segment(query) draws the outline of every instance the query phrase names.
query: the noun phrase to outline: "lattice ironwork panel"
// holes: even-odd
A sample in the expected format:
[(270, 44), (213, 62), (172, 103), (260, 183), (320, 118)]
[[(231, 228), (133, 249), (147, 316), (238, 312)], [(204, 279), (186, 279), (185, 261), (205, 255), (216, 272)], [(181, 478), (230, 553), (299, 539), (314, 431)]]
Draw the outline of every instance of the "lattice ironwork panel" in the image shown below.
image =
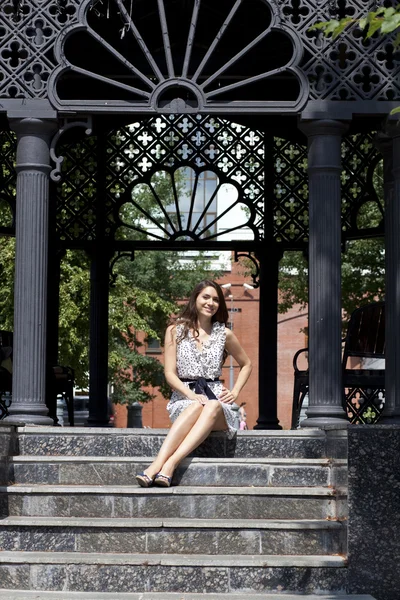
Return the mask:
[[(169, 115), (134, 123), (109, 134), (105, 150), (106, 169), (105, 173), (106, 197), (103, 201), (106, 213), (106, 235), (113, 228), (115, 206), (129, 187), (136, 182), (142, 181), (148, 175), (165, 168), (173, 170), (183, 165), (194, 170), (212, 170), (225, 181), (232, 181), (241, 191), (253, 214), (253, 225), (261, 239), (264, 232), (264, 142), (262, 134), (238, 124), (207, 116)], [(58, 186), (58, 204), (57, 223), (61, 238), (65, 240), (92, 240), (95, 233), (94, 199), (96, 194), (96, 140), (94, 136), (72, 147), (60, 149), (60, 154), (67, 157), (62, 165), (63, 183)]]
[(112, 134), (108, 148), (107, 175), (107, 185), (108, 195), (117, 201), (127, 187), (147, 173), (156, 171), (163, 167), (174, 168), (185, 165), (196, 170), (207, 168), (221, 174), (224, 179), (234, 181), (241, 189), (244, 197), (255, 212), (254, 225), (259, 231), (259, 236), (263, 238), (264, 218), (264, 145), (263, 134), (237, 124), (213, 117), (199, 115), (193, 116), (172, 115), (154, 118), (141, 123), (135, 123)]
[(7, 393), (5, 394), (0, 395), (0, 420), (1, 420), (8, 416), (9, 412), (8, 410), (10, 406), (12, 401), (12, 397), (11, 394)]
[(0, 132), (0, 233), (10, 233), (14, 232), (15, 218), (16, 173), (15, 169), (16, 151), (16, 136), (11, 132)]
[[(274, 235), (277, 241), (287, 246), (295, 247), (308, 241), (308, 197), (307, 150), (306, 146), (279, 138), (274, 139), (274, 196), (273, 203)], [(373, 143), (374, 133), (349, 135), (344, 139), (341, 147), (343, 170), (341, 175), (342, 193), (342, 229), (344, 237), (361, 237), (365, 234), (369, 234), (368, 228), (358, 218), (362, 207), (368, 203), (373, 203), (376, 208), (373, 212), (380, 217), (381, 224), (375, 224), (377, 235), (383, 235), (383, 216), (384, 212), (383, 199), (377, 195), (374, 185), (374, 169), (382, 158)]]
[(54, 55), (54, 47), (55, 39), (63, 28), (76, 20), (80, 0), (3, 0), (0, 6), (0, 97), (47, 97), (47, 85), (50, 75), (57, 64)]
[[(300, 36), (303, 44), (304, 56), (301, 66), (310, 81), (310, 99), (349, 100), (396, 100), (400, 98), (400, 87), (398, 77), (400, 66), (400, 53), (393, 46), (394, 35), (384, 36), (377, 34), (366, 41), (360, 28), (355, 27), (347, 31), (335, 41), (327, 40), (321, 32), (309, 30), (312, 25), (318, 22), (346, 16), (359, 17), (374, 8), (373, 3), (368, 3), (363, 0), (282, 0), (280, 3), (282, 19), (291, 24)], [(388, 0), (383, 3), (386, 7), (398, 5), (397, 0)]]
[(381, 216), (383, 222), (384, 208), (383, 198), (377, 195), (374, 185), (374, 168), (381, 159), (381, 155), (373, 143), (374, 133), (368, 134), (360, 134), (347, 136), (343, 142), (341, 151), (343, 168), (341, 179), (342, 189), (342, 229), (345, 235), (361, 235), (364, 229), (363, 224), (358, 221), (361, 206), (371, 203), (375, 204), (377, 214)]
[(72, 145), (61, 146), (61, 154), (64, 158), (61, 168), (62, 180), (56, 187), (57, 203), (56, 226), (58, 235), (61, 240), (71, 240), (90, 241), (96, 238), (96, 218), (97, 214), (98, 176), (97, 170), (98, 166), (97, 154), (98, 150), (97, 139), (94, 135)]
[(381, 415), (385, 404), (385, 389), (372, 387), (368, 388), (361, 388), (345, 388), (345, 408), (348, 420), (353, 424), (373, 424), (379, 421)]
[(274, 143), (274, 201), (273, 216), (274, 236), (277, 241), (285, 245), (294, 245), (306, 242), (308, 238), (308, 197), (307, 150), (306, 146), (279, 138), (275, 138)]

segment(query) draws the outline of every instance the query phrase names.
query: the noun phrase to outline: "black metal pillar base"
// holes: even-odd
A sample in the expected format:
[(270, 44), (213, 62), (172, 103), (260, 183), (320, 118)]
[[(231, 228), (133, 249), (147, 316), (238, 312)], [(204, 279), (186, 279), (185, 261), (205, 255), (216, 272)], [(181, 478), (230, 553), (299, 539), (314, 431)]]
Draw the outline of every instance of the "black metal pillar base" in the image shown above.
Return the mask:
[(48, 410), (45, 403), (46, 385), (47, 290), (49, 187), (50, 159), (50, 140), (57, 127), (57, 122), (51, 119), (25, 118), (10, 121), (18, 136), (16, 168), (17, 174), (16, 213), (16, 248), (14, 302), (13, 375), (13, 397), (8, 416), (5, 420), (9, 423), (22, 423), (40, 425), (53, 425), (53, 421), (48, 415)]
[(260, 293), (259, 316), (259, 415), (254, 430), (282, 430), (277, 414), (277, 325), (278, 303), (278, 279), (280, 255), (275, 248), (269, 248), (257, 254), (260, 267)]

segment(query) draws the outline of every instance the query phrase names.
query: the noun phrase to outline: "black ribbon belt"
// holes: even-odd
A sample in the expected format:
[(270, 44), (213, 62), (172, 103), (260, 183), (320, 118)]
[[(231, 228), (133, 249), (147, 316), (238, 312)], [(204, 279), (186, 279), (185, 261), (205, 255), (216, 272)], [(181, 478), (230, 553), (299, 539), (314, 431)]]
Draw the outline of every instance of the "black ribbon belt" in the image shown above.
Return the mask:
[(213, 382), (219, 382), (220, 380), (219, 378), (213, 379), (208, 379), (201, 377), (194, 380), (190, 379), (181, 378), (181, 381), (184, 382), (189, 383), (189, 388), (198, 394), (206, 395), (209, 400), (219, 400), (212, 391), (208, 385), (208, 383)]

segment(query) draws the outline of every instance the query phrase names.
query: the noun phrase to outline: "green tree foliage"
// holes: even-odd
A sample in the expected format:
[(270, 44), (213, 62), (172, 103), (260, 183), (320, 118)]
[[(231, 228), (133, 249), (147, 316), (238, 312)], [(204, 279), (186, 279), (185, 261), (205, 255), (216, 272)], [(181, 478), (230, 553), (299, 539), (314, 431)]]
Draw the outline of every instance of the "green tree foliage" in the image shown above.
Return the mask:
[[(339, 20), (333, 19), (328, 21), (315, 24), (310, 30), (322, 30), (326, 36), (330, 36), (335, 39), (343, 33), (348, 27), (356, 25), (365, 32), (365, 37), (370, 38), (377, 32), (384, 34), (388, 34), (398, 30), (400, 27), (400, 4), (395, 7), (385, 8), (383, 5), (374, 11), (367, 12), (363, 17), (359, 18), (345, 17)], [(400, 34), (399, 32), (395, 40), (395, 45), (399, 45), (400, 41)]]
[[(366, 303), (384, 299), (384, 280), (385, 274), (384, 241), (381, 237), (362, 240), (352, 240), (347, 243), (346, 251), (342, 255), (342, 307), (344, 312), (343, 316), (345, 323), (354, 309)], [(279, 312), (284, 313), (298, 303), (302, 309), (307, 308), (308, 300), (308, 264), (302, 252), (286, 252), (280, 264), (279, 292), (280, 292)]]

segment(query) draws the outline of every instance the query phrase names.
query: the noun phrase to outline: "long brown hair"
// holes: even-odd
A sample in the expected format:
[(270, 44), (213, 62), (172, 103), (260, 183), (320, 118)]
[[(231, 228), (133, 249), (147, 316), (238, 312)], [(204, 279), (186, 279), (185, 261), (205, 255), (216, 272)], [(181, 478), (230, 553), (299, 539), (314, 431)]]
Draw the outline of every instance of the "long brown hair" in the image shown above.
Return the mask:
[(195, 337), (199, 337), (198, 323), (197, 325), (198, 318), (196, 306), (196, 299), (205, 287), (211, 287), (215, 289), (218, 295), (219, 305), (217, 312), (211, 317), (211, 323), (218, 322), (224, 323), (227, 327), (229, 315), (225, 300), (221, 287), (216, 282), (209, 280), (203, 280), (196, 285), (191, 294), (188, 302), (176, 319), (175, 323), (184, 325), (182, 333), (177, 340), (177, 344), (184, 339), (190, 330), (192, 330)]

